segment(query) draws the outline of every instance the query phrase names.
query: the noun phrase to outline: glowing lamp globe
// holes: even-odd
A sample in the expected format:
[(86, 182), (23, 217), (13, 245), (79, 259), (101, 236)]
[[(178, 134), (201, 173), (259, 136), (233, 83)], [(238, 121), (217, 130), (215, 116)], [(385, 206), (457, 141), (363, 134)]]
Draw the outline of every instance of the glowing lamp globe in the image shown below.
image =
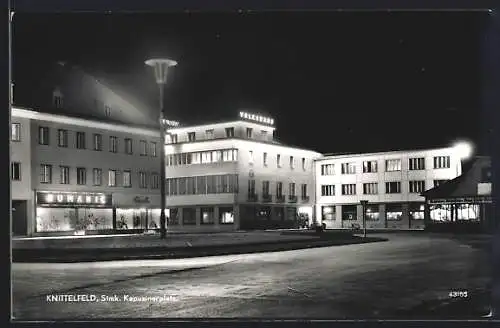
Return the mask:
[(466, 159), (470, 158), (473, 152), (473, 147), (471, 143), (467, 142), (459, 142), (455, 144), (454, 148), (457, 154), (460, 158), (461, 159)]
[(146, 61), (145, 60), (145, 64), (154, 68), (155, 76), (157, 85), (158, 84), (166, 84), (167, 80), (167, 76), (168, 68), (172, 67), (177, 65), (177, 62), (175, 60), (156, 58), (158, 59), (150, 59)]

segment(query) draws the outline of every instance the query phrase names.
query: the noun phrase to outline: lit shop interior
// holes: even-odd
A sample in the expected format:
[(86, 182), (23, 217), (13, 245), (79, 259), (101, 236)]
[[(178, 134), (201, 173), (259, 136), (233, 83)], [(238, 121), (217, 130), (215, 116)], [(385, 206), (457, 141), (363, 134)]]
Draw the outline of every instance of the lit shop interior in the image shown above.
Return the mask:
[[(142, 208), (114, 208), (112, 204), (112, 194), (94, 193), (58, 192), (37, 192), (36, 197), (36, 233), (87, 234), (96, 234), (118, 232), (130, 232), (159, 229), (160, 225), (160, 209)], [(166, 216), (170, 212), (166, 208)]]

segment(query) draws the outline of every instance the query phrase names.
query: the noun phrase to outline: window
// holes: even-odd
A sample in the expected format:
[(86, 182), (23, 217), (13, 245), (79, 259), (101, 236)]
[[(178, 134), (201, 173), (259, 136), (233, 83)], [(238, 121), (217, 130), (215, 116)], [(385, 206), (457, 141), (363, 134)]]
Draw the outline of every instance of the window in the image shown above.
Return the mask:
[(436, 156), (438, 157), (434, 157), (434, 169), (449, 168), (450, 168), (450, 156)]
[(281, 167), (281, 156), (279, 153), (277, 156), (277, 167)]
[(344, 174), (355, 174), (356, 172), (356, 168), (354, 163), (343, 163), (341, 167), (341, 173)]
[(290, 168), (294, 169), (295, 165), (294, 158), (293, 156), (290, 156), (289, 160)]
[(246, 134), (247, 138), (250, 138), (248, 139), (252, 138), (253, 129), (251, 128), (246, 128)]
[(54, 104), (57, 109), (62, 109), (64, 105), (64, 103), (62, 95), (58, 95), (54, 96)]
[(262, 184), (262, 194), (268, 196), (266, 195), (270, 195), (270, 182), (268, 181), (263, 181)]
[(212, 152), (202, 152), (201, 155), (201, 162), (202, 164), (211, 163), (212, 161)]
[(364, 161), (363, 164), (363, 173), (374, 173), (378, 172), (378, 166), (377, 161)]
[(424, 220), (425, 213), (424, 215), (424, 213), (425, 205), (420, 203), (410, 203), (409, 210), (409, 216), (411, 220)]
[(301, 184), (301, 197), (302, 199), (306, 199), (308, 197), (307, 188), (307, 184)]
[(85, 132), (76, 132), (76, 148), (79, 149), (84, 149), (86, 148), (85, 137)]
[(322, 220), (326, 220), (333, 221), (336, 219), (336, 215), (335, 206), (322, 206)]
[(355, 195), (356, 193), (356, 184), (343, 184), (342, 187), (342, 195)]
[(306, 170), (306, 159), (304, 158), (302, 158), (302, 169), (305, 170)]
[(108, 173), (108, 186), (112, 187), (116, 187), (117, 185), (116, 180), (117, 174), (117, 170), (109, 170)]
[(147, 156), (147, 141), (143, 140), (141, 140), (140, 143), (140, 156)]
[(334, 164), (323, 164), (325, 165), (321, 165), (321, 175), (334, 175), (335, 173), (335, 168)]
[(389, 221), (398, 221), (402, 220), (403, 213), (402, 210), (402, 205), (400, 204), (392, 204), (388, 203), (390, 204), (386, 204), (386, 220)]
[(289, 196), (293, 197), (296, 196), (296, 187), (295, 183), (289, 183)]
[(21, 163), (17, 162), (12, 162), (11, 165), (11, 179), (14, 181), (20, 181), (21, 179)]
[(159, 189), (160, 187), (160, 177), (158, 173), (152, 173), (151, 176), (151, 188), (154, 189)]
[(196, 136), (195, 132), (189, 132), (188, 135), (188, 141), (191, 142), (192, 142), (196, 141)]
[(52, 183), (52, 165), (41, 164), (40, 169), (40, 183), (48, 183), (48, 184)]
[(264, 130), (261, 130), (261, 135), (262, 139), (266, 139), (268, 134), (268, 132)]
[(194, 208), (183, 208), (183, 218), (182, 216), (183, 225), (196, 225), (196, 209)]
[(389, 159), (391, 160), (386, 160), (386, 172), (401, 171), (401, 160), (399, 159)]
[(152, 157), (157, 157), (157, 143), (155, 142), (151, 142), (150, 145), (150, 153)]
[(171, 143), (175, 144), (176, 143), (178, 142), (178, 135), (176, 134), (170, 134), (169, 137), (170, 135), (170, 139)]
[(131, 187), (131, 171), (129, 170), (124, 170), (123, 173), (123, 187)]
[(378, 194), (378, 183), (364, 183), (363, 186), (363, 194), (368, 195)]
[(481, 170), (481, 174), (480, 183), (490, 183), (492, 180), (492, 176), (491, 167), (483, 167)]
[(109, 141), (109, 151), (115, 153), (117, 153), (118, 145), (118, 138), (114, 136), (110, 136)]
[(206, 130), (206, 139), (213, 139), (214, 137), (214, 130), (212, 129), (208, 129), (210, 130)]
[(366, 220), (373, 221), (378, 221), (380, 218), (380, 210), (379, 205), (369, 204), (367, 204), (365, 208), (365, 214)]
[(233, 224), (234, 222), (234, 212), (232, 207), (220, 207), (219, 210), (219, 224)]
[(101, 186), (102, 184), (102, 169), (98, 168), (94, 168), (93, 171), (93, 185), (96, 186)]
[(21, 124), (19, 123), (12, 123), (11, 126), (11, 141), (21, 141)]
[(79, 167), (78, 169), (77, 167), (77, 184), (80, 185), (86, 185), (86, 168), (83, 168)]
[(263, 154), (263, 165), (266, 166), (268, 165), (268, 155), (265, 151)]
[(145, 172), (139, 172), (139, 187), (142, 188), (147, 188), (147, 173)]
[(356, 220), (357, 218), (357, 205), (342, 205), (342, 220)]
[(401, 193), (401, 183), (399, 182), (386, 182), (385, 186), (387, 195), (388, 194)]
[(250, 150), (249, 153), (249, 163), (253, 164), (252, 163), (254, 162), (253, 151)]
[(283, 195), (283, 183), (281, 182), (277, 182), (276, 187), (276, 196), (278, 197), (282, 197)]
[(104, 111), (105, 111), (105, 115), (106, 117), (110, 117), (111, 115), (111, 107), (106, 105)]
[(447, 182), (449, 180), (434, 180), (433, 183), (434, 183), (434, 187), (437, 187)]
[(225, 129), (226, 133), (226, 137), (230, 138), (233, 137), (234, 137), (234, 129), (232, 126), (231, 128), (227, 128)]
[(61, 147), (68, 147), (68, 131), (63, 129), (59, 129), (58, 132), (58, 146)]
[(102, 151), (102, 135), (100, 134), (94, 134), (93, 136), (94, 150), (97, 151)]
[(421, 192), (425, 191), (425, 181), (421, 180), (423, 181), (409, 181), (409, 192), (412, 193), (423, 193)]
[(409, 170), (425, 170), (425, 158), (421, 157), (422, 158), (410, 158), (409, 161)]
[(249, 195), (253, 195), (257, 194), (255, 192), (255, 181), (254, 179), (250, 179), (248, 182), (248, 193)]
[(322, 185), (321, 188), (321, 196), (334, 196), (335, 194), (335, 185)]
[(133, 143), (132, 139), (128, 138), (126, 138), (124, 139), (125, 147), (125, 153), (128, 154), (133, 154)]
[(70, 168), (67, 166), (60, 166), (60, 184), (69, 184), (70, 182)]
[(49, 145), (49, 128), (47, 127), (39, 127), (38, 134), (38, 140), (40, 145)]
[(200, 213), (201, 224), (215, 224), (214, 209), (213, 207), (207, 207), (205, 208), (201, 208)]

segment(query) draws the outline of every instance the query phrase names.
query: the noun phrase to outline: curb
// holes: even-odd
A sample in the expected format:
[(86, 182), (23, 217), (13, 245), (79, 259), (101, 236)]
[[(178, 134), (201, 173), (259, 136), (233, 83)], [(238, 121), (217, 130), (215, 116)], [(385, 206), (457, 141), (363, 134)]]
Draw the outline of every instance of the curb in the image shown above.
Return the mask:
[(247, 254), (266, 252), (275, 252), (302, 249), (368, 243), (388, 240), (380, 238), (373, 238), (365, 240), (361, 238), (356, 238), (348, 240), (327, 240), (316, 238), (307, 240), (292, 242), (287, 242), (279, 241), (256, 245), (255, 243), (249, 244), (204, 246), (182, 247), (169, 248), (165, 247), (161, 247), (134, 249), (76, 249), (54, 250), (12, 250), (12, 258), (14, 263), (64, 263), (87, 262), (103, 261), (165, 259), (174, 259), (213, 256)]

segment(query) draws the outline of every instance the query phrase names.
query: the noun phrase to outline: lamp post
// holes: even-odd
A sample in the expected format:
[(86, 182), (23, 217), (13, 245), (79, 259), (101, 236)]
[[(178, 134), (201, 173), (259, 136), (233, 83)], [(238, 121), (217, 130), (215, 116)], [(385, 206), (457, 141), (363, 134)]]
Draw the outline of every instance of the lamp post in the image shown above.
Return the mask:
[(363, 229), (363, 238), (366, 238), (366, 207), (368, 203), (368, 201), (366, 200), (361, 200), (360, 202), (362, 206), (362, 211)]
[(167, 81), (168, 68), (178, 65), (176, 61), (168, 59), (161, 59), (157, 58), (145, 61), (145, 64), (154, 68), (154, 71), (156, 82), (159, 87), (159, 121), (161, 142), (160, 143), (160, 181), (161, 203), (160, 226), (160, 234), (162, 239), (166, 239), (166, 219), (165, 215), (166, 199), (165, 185), (166, 181), (165, 164), (165, 124), (163, 110), (163, 99), (164, 87)]

